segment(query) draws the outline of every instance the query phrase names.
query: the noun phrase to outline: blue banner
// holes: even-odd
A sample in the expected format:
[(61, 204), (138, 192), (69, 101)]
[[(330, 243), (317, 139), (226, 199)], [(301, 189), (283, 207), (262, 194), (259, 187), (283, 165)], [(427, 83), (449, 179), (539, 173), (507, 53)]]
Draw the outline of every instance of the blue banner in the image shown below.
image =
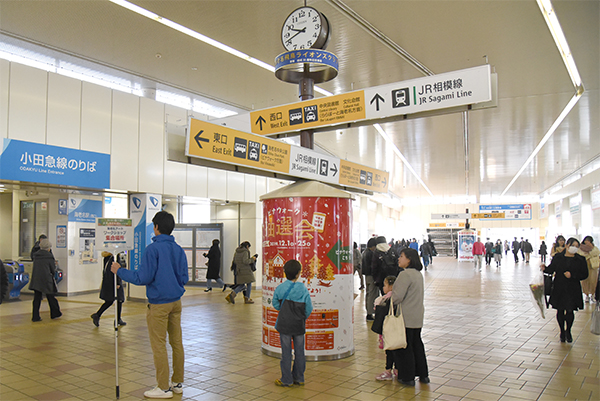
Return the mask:
[(102, 201), (76, 198), (70, 198), (69, 201), (68, 221), (79, 222), (88, 222), (95, 223), (97, 217), (102, 217), (103, 207)]
[(3, 149), (0, 155), (0, 179), (19, 181), (104, 189), (110, 188), (110, 155), (37, 143), (28, 142), (4, 138)]

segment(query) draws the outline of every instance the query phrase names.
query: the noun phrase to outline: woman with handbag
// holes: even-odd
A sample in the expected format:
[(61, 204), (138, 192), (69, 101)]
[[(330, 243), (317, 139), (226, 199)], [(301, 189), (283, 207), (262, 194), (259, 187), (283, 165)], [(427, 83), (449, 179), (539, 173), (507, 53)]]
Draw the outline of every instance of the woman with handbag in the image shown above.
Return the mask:
[(408, 248), (402, 250), (398, 259), (399, 267), (405, 269), (399, 273), (393, 286), (392, 295), (394, 305), (400, 305), (404, 316), (407, 345), (405, 349), (400, 349), (395, 352), (396, 359), (395, 364), (398, 368), (398, 381), (404, 385), (415, 386), (415, 377), (418, 376), (421, 383), (426, 384), (430, 383), (424, 345), (421, 338), (424, 316), (424, 280), (421, 272), (423, 268), (417, 251)]
[(573, 342), (571, 330), (574, 320), (574, 310), (583, 309), (584, 305), (582, 296), (581, 281), (588, 277), (588, 271), (585, 258), (578, 254), (580, 243), (576, 238), (570, 238), (566, 243), (566, 248), (563, 252), (555, 254), (550, 264), (546, 267), (543, 263), (540, 267), (545, 273), (554, 274), (554, 279), (549, 303), (557, 310), (557, 320), (559, 324), (560, 332), (560, 342)]
[[(586, 297), (585, 302), (589, 303), (594, 299), (598, 280), (598, 270), (600, 266), (600, 251), (593, 243), (593, 237), (587, 235), (583, 240), (579, 249), (578, 254), (586, 258), (588, 270), (588, 278), (581, 282), (583, 293)], [(596, 303), (598, 300), (596, 297)]]
[(236, 283), (237, 285), (225, 299), (230, 303), (235, 305), (235, 296), (244, 289), (246, 294), (244, 298), (244, 304), (253, 304), (254, 302), (250, 297), (252, 288), (252, 284), (255, 280), (253, 266), (256, 262), (258, 255), (250, 256), (250, 249), (251, 245), (249, 241), (244, 241), (235, 251), (233, 262), (236, 267)]

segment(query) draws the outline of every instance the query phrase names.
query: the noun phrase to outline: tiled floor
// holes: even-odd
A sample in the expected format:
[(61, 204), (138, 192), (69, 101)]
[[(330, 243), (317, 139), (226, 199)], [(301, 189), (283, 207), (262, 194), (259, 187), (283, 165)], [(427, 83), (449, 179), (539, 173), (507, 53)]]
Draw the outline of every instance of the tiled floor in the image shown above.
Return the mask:
[[(305, 388), (278, 388), (273, 383), (279, 376), (279, 360), (261, 354), (261, 305), (228, 305), (220, 291), (205, 294), (201, 289), (190, 288), (184, 298), (183, 324), (186, 359), (186, 377), (183, 397), (175, 394), (174, 399), (199, 400), (387, 400), (600, 400), (599, 349), (600, 337), (589, 333), (592, 305), (576, 314), (572, 344), (560, 343), (553, 310), (544, 321), (534, 309), (528, 291), (528, 284), (536, 270), (536, 259), (531, 265), (515, 264), (505, 258), (503, 268), (487, 267), (481, 272), (475, 271), (470, 263), (458, 263), (452, 258), (436, 258), (426, 275), (426, 310), (423, 334), (430, 370), (431, 384), (405, 387), (396, 382), (376, 382), (373, 377), (384, 369), (384, 352), (377, 347), (377, 336), (369, 330), (363, 306), (364, 292), (355, 298), (355, 355), (341, 360), (328, 362), (308, 362)], [(112, 328), (112, 310), (102, 318), (100, 328), (95, 328), (89, 316), (102, 304), (95, 294), (59, 299), (64, 316), (56, 321), (50, 320), (46, 300), (42, 305), (42, 322), (31, 323), (31, 296), (22, 296), (22, 301), (2, 304), (0, 310), (0, 397), (1, 401), (24, 400), (110, 400), (115, 398), (114, 332)], [(155, 384), (153, 363), (147, 336), (144, 304), (127, 301), (123, 313), (128, 325), (119, 331), (119, 381), (122, 400), (142, 399), (144, 392)], [(260, 294), (254, 293), (253, 298), (260, 299)]]

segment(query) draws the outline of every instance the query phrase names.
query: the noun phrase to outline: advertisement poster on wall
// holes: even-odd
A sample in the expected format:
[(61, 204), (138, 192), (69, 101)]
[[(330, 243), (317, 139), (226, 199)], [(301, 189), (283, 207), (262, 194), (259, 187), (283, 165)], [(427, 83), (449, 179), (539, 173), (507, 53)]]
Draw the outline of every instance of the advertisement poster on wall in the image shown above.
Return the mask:
[(97, 253), (95, 247), (95, 229), (91, 228), (79, 228), (79, 264), (90, 264), (97, 263)]
[(305, 345), (307, 358), (321, 356), (350, 354), (354, 351), (352, 326), (353, 320), (353, 271), (351, 245), (351, 224), (352, 220), (351, 199), (318, 197), (265, 199), (263, 205), (263, 326), (262, 349), (276, 354), (280, 353), (279, 333), (274, 328), (279, 312), (272, 307), (272, 299), (275, 288), (286, 280), (283, 268), (286, 261), (296, 259), (301, 263), (302, 269), (299, 281), (305, 284), (311, 296), (313, 311), (306, 323)]
[(473, 245), (476, 241), (476, 232), (471, 230), (463, 230), (458, 233), (458, 261), (473, 261), (474, 259), (472, 252)]
[(66, 248), (67, 238), (67, 226), (65, 225), (58, 225), (56, 228), (56, 248)]

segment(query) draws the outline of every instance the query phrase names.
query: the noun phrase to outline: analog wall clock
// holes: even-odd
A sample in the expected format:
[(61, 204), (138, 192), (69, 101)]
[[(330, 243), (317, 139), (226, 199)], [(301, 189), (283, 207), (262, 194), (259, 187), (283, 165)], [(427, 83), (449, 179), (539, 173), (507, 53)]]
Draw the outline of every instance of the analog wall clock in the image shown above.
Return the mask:
[(325, 49), (330, 37), (330, 29), (328, 20), (322, 13), (311, 7), (304, 6), (293, 11), (287, 18), (282, 26), (281, 37), (283, 45), (288, 51), (307, 49), (311, 48), (318, 49)]

